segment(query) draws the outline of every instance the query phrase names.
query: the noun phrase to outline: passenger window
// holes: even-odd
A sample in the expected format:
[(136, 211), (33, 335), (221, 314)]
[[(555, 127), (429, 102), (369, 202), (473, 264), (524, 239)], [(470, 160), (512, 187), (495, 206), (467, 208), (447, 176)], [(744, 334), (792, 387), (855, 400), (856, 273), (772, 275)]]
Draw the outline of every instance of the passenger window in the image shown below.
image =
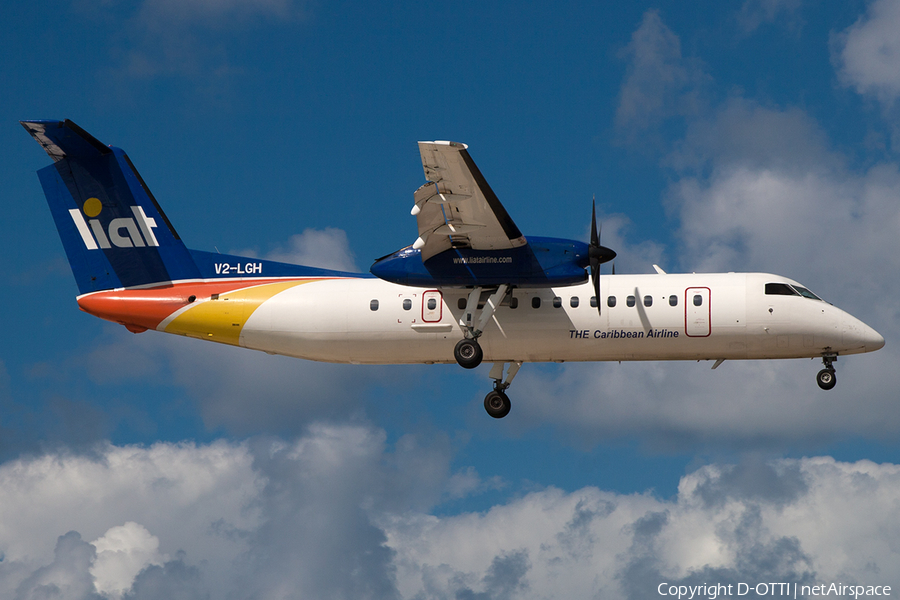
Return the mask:
[(626, 302), (627, 306), (630, 307), (634, 307), (636, 302), (635, 296), (631, 295), (627, 297)]
[(377, 311), (379, 307), (379, 301), (376, 299), (372, 299), (370, 302), (370, 310), (373, 311)]
[(561, 297), (554, 297), (553, 300), (553, 307), (555, 308), (559, 308), (562, 306), (562, 302)]
[(577, 308), (579, 305), (579, 298), (575, 296), (574, 296), (570, 298), (570, 306), (573, 308)]
[(516, 309), (518, 306), (518, 298), (514, 297), (511, 297), (510, 300), (509, 305), (511, 309)]
[(694, 295), (693, 298), (693, 305), (696, 306), (701, 306), (703, 303), (703, 299), (701, 295)]
[(458, 299), (458, 309), (463, 310), (466, 308), (467, 301), (468, 300), (464, 297)]
[(404, 310), (410, 310), (412, 307), (412, 301), (409, 299), (404, 299), (402, 305)]
[(437, 305), (436, 300), (435, 298), (429, 298), (427, 302), (427, 306), (428, 310), (435, 310)]
[(609, 296), (607, 300), (607, 306), (611, 308), (616, 306), (617, 301), (615, 296)]
[(678, 302), (678, 297), (675, 295), (670, 295), (669, 298), (669, 305), (675, 307), (673, 306), (677, 306)]
[(590, 299), (590, 306), (593, 308), (597, 308), (597, 298), (596, 296), (592, 296)]
[(644, 296), (643, 301), (644, 307), (648, 307), (652, 306), (652, 296), (646, 295), (648, 296)]
[(532, 306), (535, 310), (541, 307), (541, 298), (538, 296), (536, 296), (532, 298)]

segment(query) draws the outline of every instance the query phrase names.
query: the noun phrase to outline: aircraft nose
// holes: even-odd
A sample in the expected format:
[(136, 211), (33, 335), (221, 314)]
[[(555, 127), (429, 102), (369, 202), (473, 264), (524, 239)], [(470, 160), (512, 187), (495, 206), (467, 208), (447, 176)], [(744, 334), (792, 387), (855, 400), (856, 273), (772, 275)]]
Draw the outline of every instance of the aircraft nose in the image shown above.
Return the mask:
[(858, 348), (858, 352), (870, 352), (875, 351), (881, 348), (885, 345), (885, 341), (882, 335), (872, 328), (861, 321), (848, 315), (843, 324), (843, 344), (849, 348)]
[(882, 335), (870, 327), (866, 326), (865, 346), (866, 352), (874, 351), (880, 349), (885, 346), (885, 341)]

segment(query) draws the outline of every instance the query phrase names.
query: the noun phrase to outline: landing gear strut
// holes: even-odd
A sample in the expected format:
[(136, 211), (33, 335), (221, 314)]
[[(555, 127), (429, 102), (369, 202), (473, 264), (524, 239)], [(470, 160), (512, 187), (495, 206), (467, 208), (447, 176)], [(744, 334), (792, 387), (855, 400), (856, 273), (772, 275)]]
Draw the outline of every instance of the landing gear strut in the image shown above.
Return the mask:
[(458, 342), (454, 350), (454, 358), (461, 367), (468, 369), (473, 369), (481, 364), (483, 357), (483, 351), (478, 343), (478, 339), (492, 316), (509, 289), (508, 285), (504, 284), (499, 286), (489, 298), (481, 310), (476, 324), (476, 313), (483, 288), (479, 287), (473, 288), (468, 297), (464, 314), (458, 323), (465, 328), (465, 338)]
[(503, 379), (503, 372), (507, 363), (494, 363), (489, 375), (494, 382), (493, 387), (493, 391), (489, 392), (485, 398), (484, 403), (485, 409), (490, 416), (497, 419), (503, 418), (510, 412), (511, 403), (509, 398), (504, 391), (509, 388), (513, 379), (517, 373), (522, 364), (521, 362), (514, 362), (510, 364), (505, 381)]
[(837, 359), (837, 355), (823, 355), (823, 363), (825, 368), (818, 372), (816, 377), (817, 383), (822, 390), (829, 390), (835, 387), (836, 383), (836, 375), (833, 363)]

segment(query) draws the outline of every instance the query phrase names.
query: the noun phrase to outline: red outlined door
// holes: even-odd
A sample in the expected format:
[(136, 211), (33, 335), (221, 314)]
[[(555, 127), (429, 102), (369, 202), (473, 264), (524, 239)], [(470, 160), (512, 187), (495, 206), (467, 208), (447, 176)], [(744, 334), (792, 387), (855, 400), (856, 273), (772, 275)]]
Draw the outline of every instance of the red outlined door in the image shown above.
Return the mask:
[(697, 287), (695, 288), (687, 288), (685, 292), (685, 327), (686, 335), (690, 337), (708, 337), (711, 333), (711, 292), (709, 288), (703, 287)]
[(422, 298), (422, 321), (426, 323), (433, 323), (441, 321), (442, 317), (442, 296), (440, 291), (434, 290), (425, 291)]

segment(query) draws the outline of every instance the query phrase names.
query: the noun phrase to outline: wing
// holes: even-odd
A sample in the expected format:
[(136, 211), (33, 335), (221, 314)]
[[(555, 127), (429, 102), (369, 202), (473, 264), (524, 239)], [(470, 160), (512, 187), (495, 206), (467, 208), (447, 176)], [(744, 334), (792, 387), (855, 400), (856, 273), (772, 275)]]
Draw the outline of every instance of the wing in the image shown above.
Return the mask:
[(414, 193), (415, 204), (411, 213), (417, 217), (419, 238), (413, 246), (421, 251), (423, 261), (437, 254), (453, 247), (461, 247), (485, 250), (514, 248), (527, 244), (526, 240), (500, 202), (469, 155), (465, 144), (443, 141), (419, 142), (419, 149), (427, 182)]

